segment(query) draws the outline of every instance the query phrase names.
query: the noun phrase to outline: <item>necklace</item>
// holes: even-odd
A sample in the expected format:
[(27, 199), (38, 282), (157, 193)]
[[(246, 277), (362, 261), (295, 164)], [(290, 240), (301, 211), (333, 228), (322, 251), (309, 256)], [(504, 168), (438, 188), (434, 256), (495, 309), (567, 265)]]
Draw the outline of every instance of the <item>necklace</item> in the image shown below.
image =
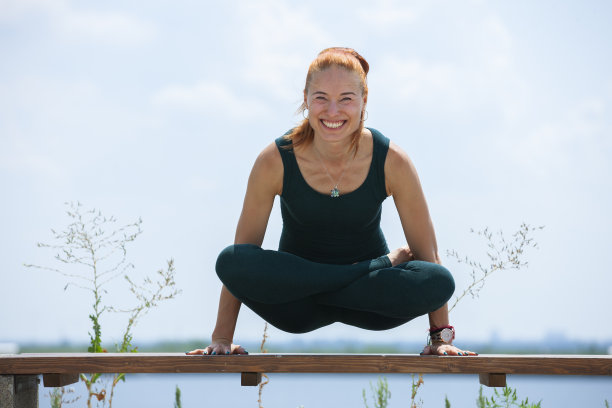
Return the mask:
[(342, 179), (346, 171), (351, 165), (354, 159), (354, 156), (343, 169), (341, 174), (337, 181), (334, 181), (325, 164), (320, 153), (317, 148), (313, 145), (314, 150), (326, 173), (329, 178), (334, 186), (329, 197), (336, 198), (340, 196), (340, 192), (338, 186)]

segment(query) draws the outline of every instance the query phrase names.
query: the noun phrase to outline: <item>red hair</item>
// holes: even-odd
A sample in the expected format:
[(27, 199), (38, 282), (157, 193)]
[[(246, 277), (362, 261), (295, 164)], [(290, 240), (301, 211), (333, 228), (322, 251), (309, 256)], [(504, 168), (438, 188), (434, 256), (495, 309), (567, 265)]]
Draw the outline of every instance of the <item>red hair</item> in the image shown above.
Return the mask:
[[(327, 69), (334, 66), (343, 68), (351, 72), (355, 72), (359, 75), (362, 94), (364, 100), (367, 100), (368, 91), (367, 82), (367, 74), (369, 70), (369, 64), (361, 55), (351, 48), (337, 47), (332, 47), (321, 51), (309, 67), (305, 83), (304, 94), (306, 95), (314, 75)], [(293, 147), (310, 144), (314, 139), (314, 131), (310, 124), (308, 119), (304, 119), (301, 123), (292, 130), (285, 138), (291, 140)], [(356, 154), (361, 133), (363, 129), (363, 124), (364, 110), (361, 113), (361, 121), (358, 129), (352, 134), (351, 147)], [(297, 111), (302, 114), (308, 107), (305, 100)]]

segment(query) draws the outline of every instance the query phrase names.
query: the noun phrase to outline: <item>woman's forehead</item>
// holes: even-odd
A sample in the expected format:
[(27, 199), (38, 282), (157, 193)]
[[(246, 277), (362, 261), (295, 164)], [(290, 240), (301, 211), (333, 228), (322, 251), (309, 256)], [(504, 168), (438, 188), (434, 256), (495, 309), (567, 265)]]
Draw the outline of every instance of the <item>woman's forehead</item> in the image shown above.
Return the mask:
[(362, 90), (361, 79), (358, 73), (341, 67), (331, 67), (313, 74), (308, 92), (311, 93), (317, 92), (332, 93), (339, 93), (337, 94), (348, 92), (361, 93)]

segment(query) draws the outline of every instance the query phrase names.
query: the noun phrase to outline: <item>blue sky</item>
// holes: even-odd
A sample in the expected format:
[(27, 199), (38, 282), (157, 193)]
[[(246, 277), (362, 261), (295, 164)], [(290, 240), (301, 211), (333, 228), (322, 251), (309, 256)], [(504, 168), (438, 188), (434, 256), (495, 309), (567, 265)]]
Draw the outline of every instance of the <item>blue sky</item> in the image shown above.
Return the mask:
[[(371, 63), (367, 126), (377, 128), (405, 149), (416, 164), (428, 199), (444, 263), (454, 272), (459, 290), (470, 282), (469, 271), (445, 255), (451, 249), (485, 262), (485, 244), (468, 231), (485, 227), (511, 234), (523, 223), (546, 226), (534, 236), (541, 248), (526, 253), (529, 268), (492, 275), (477, 300), (464, 299), (451, 316), (461, 346), (496, 335), (506, 339), (543, 339), (554, 333), (578, 339), (612, 340), (607, 311), (612, 307), (607, 257), (611, 241), (612, 67), (609, 20), (612, 10), (610, 2), (520, 1), (409, 2), (395, 1), (314, 1), (306, 3), (283, 0), (207, 2), (184, 1), (168, 2), (33, 0), (0, 0), (0, 248), (0, 341), (88, 341), (90, 295), (73, 287), (64, 293), (65, 280), (56, 274), (24, 268), (23, 263), (52, 264), (51, 254), (34, 246), (51, 238), (50, 229), (65, 226), (64, 201), (78, 201), (128, 223), (142, 216), (144, 233), (128, 250), (137, 276), (157, 270), (171, 257), (175, 259), (181, 296), (145, 317), (136, 330), (136, 339), (208, 339), (214, 323), (220, 286), (213, 269), (217, 253), (232, 241), (248, 173), (258, 151), (295, 124), (307, 65), (322, 48), (341, 45), (355, 48)], [(299, 337), (306, 339), (418, 340), (425, 337), (426, 319), (422, 318), (400, 328), (377, 334), (337, 324)], [(238, 321), (237, 340), (254, 340), (260, 338), (263, 321), (244, 308)], [(391, 199), (384, 206), (383, 226), (390, 246), (403, 246), (403, 236)], [(280, 233), (280, 213), (274, 208), (264, 246), (275, 249)], [(110, 315), (102, 322), (107, 340), (118, 340), (122, 318)], [(117, 281), (107, 296), (109, 303), (130, 304)], [(272, 338), (279, 341), (298, 337), (272, 329)]]

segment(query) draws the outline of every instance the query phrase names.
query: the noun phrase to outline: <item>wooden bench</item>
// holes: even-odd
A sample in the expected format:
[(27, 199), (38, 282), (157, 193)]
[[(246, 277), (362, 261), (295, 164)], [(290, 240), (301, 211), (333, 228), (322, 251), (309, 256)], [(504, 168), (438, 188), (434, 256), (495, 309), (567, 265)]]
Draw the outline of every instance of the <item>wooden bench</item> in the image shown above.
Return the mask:
[[(254, 386), (260, 383), (262, 373), (374, 373), (378, 374), (399, 373), (479, 374), (480, 384), (492, 387), (505, 387), (507, 374), (557, 375), (589, 375), (612, 376), (612, 356), (576, 355), (485, 355), (465, 357), (453, 356), (427, 356), (392, 354), (388, 355), (370, 354), (260, 354), (221, 356), (190, 356), (180, 353), (69, 353), (38, 354), (0, 355), (0, 406), (11, 408), (30, 408), (36, 406), (31, 402), (21, 402), (34, 398), (32, 388), (37, 388), (37, 377), (42, 374), (44, 387), (57, 387), (67, 385), (78, 381), (80, 373), (241, 373), (241, 385)], [(3, 398), (7, 401), (18, 401), (3, 405)]]

